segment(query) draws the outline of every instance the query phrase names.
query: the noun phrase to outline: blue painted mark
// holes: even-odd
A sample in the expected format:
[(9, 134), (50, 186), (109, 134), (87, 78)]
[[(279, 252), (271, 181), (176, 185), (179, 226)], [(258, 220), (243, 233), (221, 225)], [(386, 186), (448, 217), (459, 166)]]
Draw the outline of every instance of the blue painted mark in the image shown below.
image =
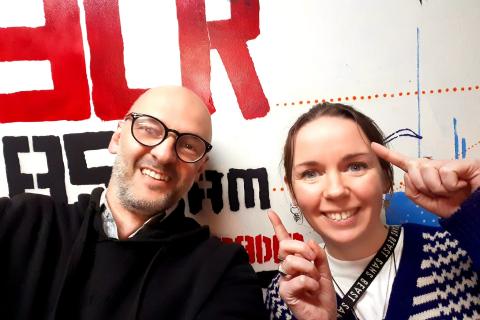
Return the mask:
[(413, 202), (406, 196), (404, 192), (394, 192), (396, 193), (386, 195), (386, 199), (390, 200), (390, 204), (386, 210), (386, 223), (390, 225), (397, 225), (405, 223), (412, 223), (433, 226), (439, 226), (438, 217), (430, 212), (421, 207), (420, 207)]
[(458, 141), (457, 126), (457, 122), (456, 118), (453, 118), (453, 122), (454, 136), (454, 153), (455, 159), (458, 159), (459, 152), (458, 151)]
[[(459, 151), (459, 139), (457, 129), (457, 119), (453, 117), (454, 142), (454, 150), (455, 154), (454, 155), (455, 159), (459, 159), (460, 152)], [(467, 139), (463, 138), (461, 140), (461, 153), (462, 159), (465, 159), (466, 157), (466, 140)]]
[[(417, 94), (417, 105), (418, 125), (417, 123), (418, 128), (417, 132), (421, 137), (421, 124), (420, 103), (420, 98), (421, 94), (420, 85), (420, 31), (418, 27), (417, 28), (417, 55), (416, 59), (417, 65)], [(420, 159), (421, 155), (421, 140), (419, 139), (417, 143), (418, 151), (417, 150), (418, 155), (417, 155)]]

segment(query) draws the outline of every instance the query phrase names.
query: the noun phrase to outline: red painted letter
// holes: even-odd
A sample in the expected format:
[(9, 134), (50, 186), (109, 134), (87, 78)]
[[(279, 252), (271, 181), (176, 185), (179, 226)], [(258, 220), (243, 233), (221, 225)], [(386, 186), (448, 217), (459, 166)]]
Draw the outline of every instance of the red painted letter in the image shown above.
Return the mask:
[(183, 84), (193, 90), (202, 97), (209, 107), (211, 112), (215, 111), (211, 97), (210, 82), (210, 49), (217, 49), (224, 65), (237, 98), (238, 104), (245, 119), (251, 119), (265, 116), (270, 109), (257, 75), (246, 42), (256, 38), (259, 34), (259, 0), (244, 1), (230, 1), (231, 9), (231, 20), (206, 22), (204, 1), (191, 1), (177, 0), (177, 13), (179, 25), (179, 37), (180, 41), (182, 80)]
[(96, 115), (103, 120), (113, 120), (122, 118), (139, 95), (146, 90), (140, 89), (129, 89), (126, 82), (123, 49), (123, 38), (121, 32), (119, 9), (118, 0), (84, 0), (86, 16), (88, 40), (91, 52), (91, 76), (93, 85), (92, 94)]
[(68, 120), (81, 120), (90, 118), (89, 92), (85, 69), (85, 64), (82, 38), (79, 19), (79, 9), (76, 0), (44, 0), (45, 26), (37, 28), (20, 27), (0, 28), (0, 61), (45, 60), (50, 60), (54, 90), (20, 92), (9, 94), (0, 94), (0, 122), (18, 122)]

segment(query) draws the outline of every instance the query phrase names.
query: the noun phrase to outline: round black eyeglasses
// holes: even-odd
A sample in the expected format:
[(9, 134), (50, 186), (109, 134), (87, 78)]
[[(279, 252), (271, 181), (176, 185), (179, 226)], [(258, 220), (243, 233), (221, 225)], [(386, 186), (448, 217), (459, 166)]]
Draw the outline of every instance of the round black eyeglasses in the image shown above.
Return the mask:
[(135, 140), (142, 145), (149, 147), (154, 147), (162, 143), (168, 136), (168, 132), (172, 132), (176, 135), (175, 147), (175, 151), (179, 159), (188, 163), (193, 163), (198, 161), (203, 158), (204, 155), (212, 149), (212, 145), (199, 136), (191, 133), (181, 133), (173, 129), (168, 128), (162, 121), (152, 116), (145, 114), (131, 112), (125, 116), (125, 120), (132, 119), (131, 132)]

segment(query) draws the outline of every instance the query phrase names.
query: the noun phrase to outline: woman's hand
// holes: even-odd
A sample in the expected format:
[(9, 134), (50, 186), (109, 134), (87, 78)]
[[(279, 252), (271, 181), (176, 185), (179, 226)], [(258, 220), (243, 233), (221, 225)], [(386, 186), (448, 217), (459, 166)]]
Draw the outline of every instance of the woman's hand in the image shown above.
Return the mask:
[(332, 282), (332, 278), (325, 253), (315, 241), (309, 239), (308, 243), (291, 239), (281, 220), (274, 211), (269, 211), (268, 215), (277, 237), (279, 241), (279, 254), (281, 275), (279, 282), (279, 294), (288, 306), (297, 319), (301, 320), (314, 319), (336, 319), (336, 297)]
[(373, 142), (371, 146), (377, 156), (391, 163), (404, 171), (405, 193), (409, 198), (417, 204), (443, 218), (448, 218), (456, 211), (467, 197), (480, 186), (480, 160), (476, 159), (460, 160), (432, 160), (424, 158), (418, 159), (414, 159), (388, 149), (381, 145)]

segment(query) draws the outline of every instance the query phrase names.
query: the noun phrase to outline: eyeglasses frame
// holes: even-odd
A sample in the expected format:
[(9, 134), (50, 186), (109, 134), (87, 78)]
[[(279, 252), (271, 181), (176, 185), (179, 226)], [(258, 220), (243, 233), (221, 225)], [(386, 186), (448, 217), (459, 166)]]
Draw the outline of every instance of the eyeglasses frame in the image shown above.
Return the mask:
[[(175, 135), (175, 152), (178, 158), (182, 161), (188, 163), (194, 163), (199, 161), (214, 147), (210, 143), (198, 135), (191, 133), (181, 133), (174, 129), (168, 128), (162, 121), (155, 117), (150, 115), (134, 112), (130, 112), (125, 116), (124, 120), (132, 119), (131, 130), (132, 137), (140, 144), (144, 146), (153, 148), (159, 145), (166, 140), (169, 135), (169, 132), (173, 132)], [(153, 119), (158, 122), (163, 126), (165, 130), (165, 134), (163, 138), (157, 143), (153, 145), (148, 145), (138, 140), (134, 133), (134, 122), (141, 117), (147, 117)], [(198, 160), (192, 161), (187, 161), (181, 158), (178, 154), (176, 144), (178, 140), (181, 136), (186, 135), (195, 136), (201, 140), (205, 145), (205, 150), (202, 156), (197, 159)]]

